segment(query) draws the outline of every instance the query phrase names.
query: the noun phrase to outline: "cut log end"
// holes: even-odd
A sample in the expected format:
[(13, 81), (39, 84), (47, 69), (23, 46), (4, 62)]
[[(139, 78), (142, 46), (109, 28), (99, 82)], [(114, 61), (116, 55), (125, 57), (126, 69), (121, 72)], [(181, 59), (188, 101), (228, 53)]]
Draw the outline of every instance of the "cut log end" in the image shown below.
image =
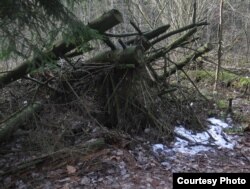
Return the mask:
[(104, 32), (118, 24), (123, 22), (123, 18), (121, 13), (117, 10), (116, 9), (112, 9), (112, 10), (105, 13), (98, 19), (88, 24), (89, 27), (93, 29), (97, 29), (100, 33), (104, 33)]
[(123, 17), (121, 13), (120, 14), (119, 10), (115, 9), (113, 9), (109, 12), (112, 12), (110, 13), (114, 15), (113, 16), (117, 19), (115, 20), (119, 21), (119, 23), (123, 22)]

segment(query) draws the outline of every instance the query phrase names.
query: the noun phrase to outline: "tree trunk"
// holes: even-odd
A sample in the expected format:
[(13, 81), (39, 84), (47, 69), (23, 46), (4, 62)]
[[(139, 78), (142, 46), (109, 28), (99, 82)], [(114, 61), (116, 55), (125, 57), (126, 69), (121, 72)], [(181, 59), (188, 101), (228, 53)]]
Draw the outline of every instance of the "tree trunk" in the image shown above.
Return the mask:
[(223, 30), (222, 26), (223, 22), (223, 8), (224, 0), (221, 0), (220, 3), (220, 14), (219, 27), (218, 34), (219, 38), (218, 51), (218, 64), (217, 64), (215, 77), (214, 90), (215, 91), (217, 90), (217, 86), (219, 78), (221, 65), (222, 49), (223, 36), (222, 34)]
[(130, 64), (137, 65), (141, 64), (144, 60), (144, 57), (142, 48), (133, 46), (134, 47), (130, 47), (123, 50), (122, 49), (118, 49), (113, 51), (108, 51), (100, 54), (90, 59), (83, 63), (83, 65), (87, 63), (107, 63), (122, 64)]

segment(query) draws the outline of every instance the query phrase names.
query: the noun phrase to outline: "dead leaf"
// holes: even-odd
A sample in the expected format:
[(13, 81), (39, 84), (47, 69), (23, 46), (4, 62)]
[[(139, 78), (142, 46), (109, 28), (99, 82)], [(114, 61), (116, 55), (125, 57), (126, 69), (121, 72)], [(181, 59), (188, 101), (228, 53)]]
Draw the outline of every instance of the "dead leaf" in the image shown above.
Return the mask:
[(76, 168), (70, 165), (67, 165), (67, 170), (68, 174), (74, 174), (76, 172)]

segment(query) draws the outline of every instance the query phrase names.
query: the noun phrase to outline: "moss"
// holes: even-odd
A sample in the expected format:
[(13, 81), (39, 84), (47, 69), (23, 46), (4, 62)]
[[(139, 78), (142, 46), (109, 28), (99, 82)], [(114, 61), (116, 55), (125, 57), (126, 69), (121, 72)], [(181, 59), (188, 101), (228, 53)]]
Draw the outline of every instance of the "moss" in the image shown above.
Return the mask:
[[(233, 73), (231, 73), (227, 71), (222, 71), (219, 78), (220, 82), (221, 82), (227, 86), (235, 86), (233, 87), (240, 88), (250, 86), (250, 78), (248, 77), (243, 77)], [(190, 71), (188, 72), (190, 76), (196, 80), (197, 82), (200, 81), (204, 81), (212, 84), (214, 81), (215, 76), (215, 72), (216, 71), (195, 70), (197, 71)]]
[(228, 108), (228, 102), (225, 100), (219, 100), (217, 103), (217, 107), (220, 109), (224, 109)]
[(219, 78), (220, 82), (221, 81), (228, 86), (232, 84), (232, 82), (236, 80), (239, 76), (235, 74), (224, 71), (222, 72), (221, 73), (221, 74)]
[(250, 78), (248, 77), (242, 77), (240, 78), (239, 79), (235, 84), (237, 88), (238, 86), (240, 88), (250, 86)]
[(214, 72), (210, 71), (198, 70), (199, 71), (195, 71), (194, 75), (197, 81), (201, 80), (205, 80), (209, 82), (213, 82), (215, 76)]

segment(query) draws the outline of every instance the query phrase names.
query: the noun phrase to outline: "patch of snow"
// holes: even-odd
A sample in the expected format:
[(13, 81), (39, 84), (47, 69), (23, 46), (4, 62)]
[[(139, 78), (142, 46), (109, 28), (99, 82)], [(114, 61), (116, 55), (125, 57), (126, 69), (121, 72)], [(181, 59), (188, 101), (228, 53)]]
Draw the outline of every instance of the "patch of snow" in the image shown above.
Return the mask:
[(174, 131), (176, 135), (176, 136), (175, 142), (172, 147), (168, 147), (163, 145), (164, 144), (157, 144), (153, 145), (153, 152), (156, 154), (162, 153), (166, 154), (179, 152), (181, 153), (194, 155), (200, 152), (214, 150), (214, 148), (224, 148), (233, 149), (237, 142), (233, 141), (233, 137), (229, 136), (225, 133), (224, 133), (223, 129), (230, 127), (228, 124), (218, 119), (214, 118), (210, 118), (207, 120), (211, 123), (208, 126), (208, 130), (201, 132), (195, 132), (188, 130), (182, 126), (176, 127)]
[(207, 119), (212, 125), (219, 126), (223, 128), (227, 128), (230, 127), (228, 124), (219, 119), (215, 118), (211, 118)]
[(153, 145), (153, 151), (160, 151), (158, 150), (163, 151), (164, 147), (164, 145), (162, 144), (157, 144)]
[(194, 155), (198, 153), (203, 151), (207, 151), (211, 150), (211, 147), (202, 145), (193, 145), (188, 142), (185, 140), (181, 139), (177, 137), (177, 141), (174, 145), (173, 149), (175, 152), (179, 152), (181, 153)]

